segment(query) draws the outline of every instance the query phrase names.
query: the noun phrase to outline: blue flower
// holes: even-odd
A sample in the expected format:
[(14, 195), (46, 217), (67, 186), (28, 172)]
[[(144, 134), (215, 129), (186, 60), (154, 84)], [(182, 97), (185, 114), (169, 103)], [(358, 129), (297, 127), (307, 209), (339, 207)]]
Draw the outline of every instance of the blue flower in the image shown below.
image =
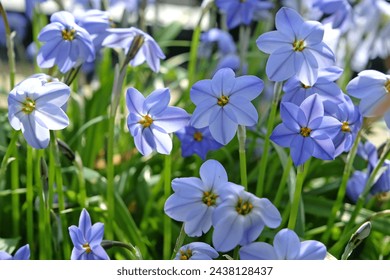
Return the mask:
[(331, 137), (335, 147), (335, 158), (343, 152), (348, 152), (352, 146), (355, 139), (362, 124), (362, 117), (359, 112), (358, 108), (353, 104), (351, 99), (345, 95), (343, 97), (344, 101), (343, 103), (335, 104), (334, 102), (327, 100), (323, 102), (324, 106), (325, 114), (333, 117), (339, 121), (339, 128), (338, 132), (335, 136)]
[(126, 95), (126, 103), (129, 113), (127, 120), (128, 129), (134, 138), (136, 147), (141, 154), (148, 155), (154, 150), (162, 154), (170, 154), (172, 147), (172, 140), (169, 133), (175, 132), (187, 125), (190, 117), (186, 111), (178, 107), (168, 106), (170, 99), (170, 93), (168, 88), (156, 90), (146, 98), (135, 88), (128, 88)]
[(310, 240), (301, 242), (295, 232), (289, 229), (282, 229), (274, 236), (273, 246), (267, 243), (261, 242), (255, 242), (242, 247), (239, 252), (241, 260), (324, 260), (327, 252), (326, 247), (320, 242), (314, 240)]
[(348, 94), (356, 98), (360, 99), (359, 108), (361, 114), (365, 117), (375, 117), (384, 115), (384, 119), (388, 127), (390, 128), (390, 112), (389, 107), (390, 103), (390, 99), (389, 95), (390, 91), (390, 75), (387, 75), (375, 70), (364, 70), (358, 74), (358, 76), (351, 80), (346, 87)]
[(248, 75), (235, 78), (234, 71), (228, 68), (224, 68), (217, 71), (211, 80), (202, 80), (195, 83), (192, 87), (190, 93), (191, 100), (197, 106), (191, 118), (190, 124), (196, 128), (203, 128), (208, 126), (212, 135), (215, 140), (224, 145), (230, 142), (237, 131), (238, 125), (251, 126), (255, 125), (258, 120), (258, 114), (256, 109), (250, 101), (260, 95), (263, 88), (263, 81), (257, 77)]
[(72, 251), (71, 260), (108, 260), (109, 257), (101, 245), (104, 233), (104, 224), (99, 222), (92, 225), (90, 216), (86, 209), (83, 209), (80, 215), (79, 223), (78, 227), (74, 225), (69, 227), (69, 233), (73, 243), (74, 247)]
[(5, 252), (0, 251), (0, 260), (29, 260), (30, 258), (30, 249), (28, 243), (27, 245), (20, 247), (16, 252), (14, 256), (11, 255)]
[(299, 80), (305, 85), (312, 86), (317, 79), (318, 73), (318, 69), (333, 65), (335, 61), (334, 55), (332, 51), (323, 41), (324, 32), (323, 27), (319, 22), (309, 21), (305, 22), (301, 16), (293, 9), (283, 7), (277, 12), (275, 22), (277, 30), (262, 34), (257, 40), (257, 45), (260, 50), (270, 55), (266, 65), (266, 73), (270, 80), (275, 81), (283, 81), (297, 74)]
[(86, 11), (80, 14), (76, 17), (76, 21), (78, 25), (86, 30), (91, 36), (92, 41), (94, 45), (95, 51), (96, 53), (102, 48), (102, 44), (103, 40), (107, 37), (109, 33), (107, 30), (110, 26), (109, 16), (107, 12), (94, 9)]
[(265, 0), (244, 0), (246, 1), (238, 0), (215, 0), (215, 4), (221, 11), (227, 15), (227, 25), (230, 30), (237, 26), (241, 24), (249, 25), (253, 19), (256, 12), (260, 10), (268, 10), (273, 8), (273, 4), (269, 1)]
[(307, 97), (315, 93), (319, 94), (323, 98), (337, 103), (344, 102), (343, 93), (336, 83), (333, 82), (340, 77), (342, 73), (342, 69), (336, 66), (326, 67), (328, 68), (319, 69), (318, 73), (318, 77), (316, 81), (313, 85), (305, 85), (299, 80), (297, 76), (294, 76), (287, 80), (283, 87), (283, 90), (285, 93), (282, 98), (282, 102), (291, 102), (299, 106)]
[(266, 198), (259, 198), (241, 188), (234, 188), (232, 192), (226, 193), (221, 193), (221, 198), (222, 202), (215, 209), (212, 216), (212, 224), (214, 228), (212, 239), (214, 247), (219, 251), (226, 252), (231, 250), (238, 245), (246, 245), (257, 239), (265, 226), (272, 228), (278, 227), (281, 222), (281, 217), (279, 212), (275, 206)]
[(70, 95), (70, 88), (61, 82), (45, 82), (39, 78), (28, 78), (16, 86), (10, 93), (8, 97), (8, 118), (11, 125), (15, 130), (21, 130), (28, 144), (33, 147), (38, 149), (42, 149), (48, 146), (50, 138), (49, 130), (59, 130), (68, 126), (69, 120), (66, 114), (60, 107), (66, 103)]
[(353, 202), (356, 203), (360, 195), (363, 191), (369, 175), (367, 172), (359, 171), (354, 171), (354, 172), (347, 182), (346, 193), (347, 197)]
[(193, 242), (188, 244), (181, 247), (177, 253), (175, 257), (176, 260), (211, 260), (217, 258), (219, 255), (217, 251), (208, 244), (201, 242)]
[(229, 182), (227, 174), (223, 166), (217, 160), (208, 160), (200, 167), (200, 178), (191, 177), (187, 178), (177, 178), (172, 181), (172, 187), (175, 193), (170, 196), (165, 203), (164, 210), (168, 216), (175, 220), (184, 222), (185, 230), (186, 234), (190, 236), (200, 236), (204, 233), (208, 232), (212, 224), (212, 214), (221, 202), (221, 196), (232, 191), (237, 188), (240, 189), (244, 188)]
[(317, 7), (321, 11), (325, 17), (324, 22), (332, 22), (332, 29), (341, 29), (346, 30), (352, 23), (352, 19), (353, 13), (352, 8), (348, 0), (317, 0), (313, 2), (313, 7)]
[(44, 27), (39, 34), (38, 38), (40, 41), (45, 43), (40, 50), (37, 57), (37, 62), (40, 68), (48, 68), (52, 67), (56, 64), (61, 72), (65, 73), (73, 67), (77, 67), (84, 62), (92, 62), (95, 58), (95, 51), (90, 34), (83, 28), (76, 24), (74, 16), (68, 12), (64, 11), (60, 11), (53, 14), (50, 19), (51, 23)]
[(369, 141), (367, 141), (363, 144), (362, 142), (359, 142), (358, 147), (357, 154), (362, 158), (367, 161), (368, 161), (369, 165), (369, 170), (372, 170), (377, 165), (378, 159), (378, 155), (377, 150), (374, 144)]
[(326, 160), (334, 159), (335, 152), (335, 148), (331, 138), (339, 132), (340, 123), (335, 118), (328, 116), (324, 116), (324, 107), (321, 99), (316, 93), (305, 99), (299, 107), (293, 103), (287, 102), (281, 103), (280, 109), (281, 117), (283, 122), (274, 129), (270, 138), (277, 144), (283, 147), (290, 147), (291, 156), (295, 165), (300, 165), (307, 161), (312, 156)]
[(210, 57), (213, 50), (213, 46), (216, 44), (218, 48), (218, 52), (223, 56), (233, 53), (236, 53), (236, 46), (234, 42), (233, 38), (229, 32), (217, 28), (213, 28), (203, 33), (200, 38), (201, 40), (199, 47), (198, 55), (201, 57), (208, 58)]
[(223, 146), (214, 140), (210, 133), (209, 129), (207, 127), (199, 129), (197, 129), (191, 126), (187, 126), (176, 132), (176, 134), (181, 142), (182, 157), (188, 157), (194, 154), (196, 154), (204, 160), (205, 160), (207, 153), (211, 150), (216, 150)]
[(121, 48), (125, 50), (125, 53), (127, 53), (131, 46), (133, 41), (136, 36), (140, 36), (143, 40), (143, 44), (135, 56), (130, 62), (130, 66), (138, 66), (146, 61), (149, 66), (154, 72), (158, 72), (160, 67), (160, 59), (165, 59), (165, 55), (163, 53), (161, 49), (154, 39), (148, 34), (136, 28), (133, 27), (129, 28), (110, 28), (106, 30), (110, 33), (103, 42), (103, 46), (114, 48)]

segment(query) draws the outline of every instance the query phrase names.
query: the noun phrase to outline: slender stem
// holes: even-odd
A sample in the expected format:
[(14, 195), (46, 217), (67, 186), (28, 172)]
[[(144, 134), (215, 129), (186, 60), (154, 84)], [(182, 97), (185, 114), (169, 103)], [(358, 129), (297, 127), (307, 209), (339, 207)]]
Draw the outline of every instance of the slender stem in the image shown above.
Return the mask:
[(270, 138), (273, 128), (274, 124), (280, 95), (282, 91), (282, 82), (276, 82), (274, 88), (274, 95), (268, 120), (267, 126), (267, 130), (266, 135), (264, 141), (263, 154), (259, 164), (259, 172), (256, 190), (256, 196), (263, 197), (265, 176), (270, 144)]
[(78, 200), (81, 208), (86, 208), (87, 206), (87, 195), (85, 182), (84, 178), (83, 165), (82, 160), (79, 154), (76, 152), (75, 160), (75, 164), (77, 169), (77, 174), (79, 193)]
[(101, 243), (101, 246), (105, 249), (109, 249), (113, 247), (118, 247), (127, 249), (131, 254), (132, 258), (135, 260), (141, 260), (142, 258), (142, 257), (136, 247), (135, 247), (131, 244), (123, 243), (123, 242), (107, 240), (103, 240)]
[(42, 179), (45, 176), (42, 176), (41, 164), (39, 164), (43, 155), (43, 150), (36, 150), (35, 162), (36, 162), (34, 167), (35, 173), (35, 183), (37, 187), (37, 192), (39, 200), (39, 207), (38, 205), (39, 211), (38, 221), (39, 243), (39, 260), (49, 259), (48, 250), (47, 248), (50, 242), (47, 242), (46, 221), (45, 203), (45, 199)]
[[(170, 258), (171, 252), (172, 230), (172, 222), (170, 218), (166, 215), (164, 217), (164, 231), (163, 252), (163, 259), (167, 260)], [(171, 155), (166, 155), (164, 161), (164, 192), (165, 200), (170, 196), (171, 192), (171, 168), (172, 162)]]
[(245, 142), (246, 144), (246, 127), (242, 125), (238, 125), (238, 131), (237, 135), (239, 144), (239, 154), (240, 168), (241, 184), (246, 190), (248, 186), (247, 178), (247, 174), (246, 157)]
[(176, 241), (176, 243), (173, 252), (171, 256), (171, 259), (174, 259), (177, 253), (182, 246), (186, 237), (186, 234), (184, 230), (184, 223), (183, 223), (178, 237)]
[(33, 177), (34, 170), (33, 169), (33, 151), (31, 146), (27, 145), (26, 168), (26, 186), (27, 194), (26, 192), (27, 214), (27, 218), (26, 216), (27, 224), (27, 241), (30, 246), (30, 250), (33, 252), (35, 251), (34, 249), (35, 245), (34, 238), (34, 221), (33, 216), (34, 202)]
[(11, 31), (8, 20), (6, 12), (1, 2), (0, 3), (0, 13), (3, 19), (5, 30), (6, 36), (6, 40), (8, 59), (9, 68), (10, 80), (10, 89), (13, 89), (15, 84), (15, 72), (16, 74), (15, 65), (15, 58), (14, 47), (13, 38), (15, 33), (11, 33)]
[(347, 184), (349, 178), (353, 167), (353, 163), (356, 155), (359, 142), (360, 142), (362, 130), (359, 130), (353, 145), (347, 157), (342, 179), (340, 187), (338, 191), (336, 200), (332, 208), (331, 213), (328, 220), (326, 230), (322, 237), (322, 241), (324, 244), (328, 243), (331, 233), (333, 227), (336, 219), (337, 214), (342, 207), (343, 200), (345, 196), (346, 192)]
[[(295, 230), (296, 223), (298, 214), (300, 201), (301, 199), (301, 195), (303, 187), (304, 178), (305, 176), (304, 165), (299, 165), (297, 168), (297, 173), (296, 184), (294, 192), (293, 200), (291, 205), (291, 209), (288, 224), (288, 228), (292, 230)], [(306, 167), (307, 169), (307, 164)]]
[(9, 160), (11, 155), (16, 151), (16, 143), (18, 139), (19, 133), (19, 131), (17, 131), (13, 130), (12, 133), (11, 139), (1, 163), (0, 172), (0, 191), (3, 190), (4, 190), (5, 184), (5, 176), (8, 163), (8, 159)]
[(107, 156), (107, 199), (108, 219), (106, 224), (106, 228), (105, 233), (108, 239), (114, 239), (113, 228), (113, 223), (115, 215), (115, 186), (114, 179), (115, 173), (113, 160), (114, 156), (114, 134), (115, 120), (115, 116), (110, 116), (109, 121), (108, 139)]
[(289, 157), (286, 165), (285, 165), (281, 180), (279, 184), (278, 188), (274, 201), (274, 206), (278, 208), (282, 200), (287, 180), (290, 173), (290, 171), (292, 167), (292, 161), (291, 157)]
[(64, 236), (62, 248), (63, 248), (63, 253), (65, 258), (70, 258), (70, 250), (69, 239), (65, 237), (68, 236), (68, 225), (66, 216), (64, 212), (65, 208), (65, 199), (63, 187), (63, 181), (61, 169), (61, 165), (59, 156), (59, 152), (55, 134), (54, 131), (50, 131), (51, 135), (51, 143), (50, 143), (53, 147), (54, 154), (55, 174), (55, 180), (57, 193), (58, 197), (59, 215), (62, 231), (63, 236)]
[(11, 197), (12, 203), (12, 208), (13, 232), (14, 236), (20, 236), (20, 220), (21, 222), (20, 215), (20, 199), (19, 194), (15, 191), (18, 190), (20, 186), (19, 177), (19, 158), (17, 154), (15, 154), (15, 158), (11, 164), (11, 187), (13, 192)]

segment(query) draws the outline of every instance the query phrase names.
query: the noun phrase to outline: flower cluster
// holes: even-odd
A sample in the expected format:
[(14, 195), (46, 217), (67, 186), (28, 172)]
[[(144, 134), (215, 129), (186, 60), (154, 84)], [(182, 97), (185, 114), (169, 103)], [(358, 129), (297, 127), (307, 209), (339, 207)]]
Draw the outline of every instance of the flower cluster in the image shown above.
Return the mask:
[(191, 177), (189, 178), (177, 178), (172, 181), (172, 186), (174, 193), (167, 200), (164, 207), (165, 213), (170, 217), (178, 221), (184, 222), (184, 228), (186, 233), (190, 236), (200, 236), (209, 231), (212, 226), (214, 227), (213, 236), (213, 244), (216, 250), (224, 252), (232, 250), (235, 246), (248, 244), (256, 239), (260, 234), (265, 226), (275, 228), (280, 225), (281, 219), (280, 213), (272, 203), (266, 198), (259, 198), (244, 190), (242, 186), (237, 185), (228, 181), (227, 173), (223, 167), (218, 161), (212, 160), (208, 160), (200, 167), (200, 178)]

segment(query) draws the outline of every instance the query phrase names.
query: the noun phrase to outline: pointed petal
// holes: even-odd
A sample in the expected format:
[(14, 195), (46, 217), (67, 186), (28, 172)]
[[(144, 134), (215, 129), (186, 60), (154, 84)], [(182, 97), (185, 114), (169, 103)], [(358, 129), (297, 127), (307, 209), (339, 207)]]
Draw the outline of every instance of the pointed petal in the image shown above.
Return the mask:
[(211, 187), (212, 188), (224, 183), (228, 181), (228, 177), (225, 169), (218, 161), (214, 160), (207, 160), (200, 168), (200, 176), (205, 186)]

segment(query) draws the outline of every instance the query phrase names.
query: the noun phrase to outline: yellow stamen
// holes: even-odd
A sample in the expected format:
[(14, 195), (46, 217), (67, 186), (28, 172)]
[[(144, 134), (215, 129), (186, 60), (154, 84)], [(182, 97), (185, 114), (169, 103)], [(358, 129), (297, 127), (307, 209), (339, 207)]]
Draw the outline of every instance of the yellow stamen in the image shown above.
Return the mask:
[(192, 250), (190, 249), (185, 250), (187, 251), (180, 250), (180, 260), (189, 260), (192, 256)]
[(195, 141), (200, 142), (203, 140), (203, 134), (200, 132), (198, 131), (194, 133), (193, 137)]
[(70, 41), (74, 40), (76, 31), (72, 28), (73, 29), (64, 29), (61, 31), (62, 35), (62, 38), (67, 41)]
[(146, 115), (144, 116), (143, 116), (141, 120), (138, 121), (138, 123), (139, 123), (145, 128), (149, 127), (153, 122), (153, 120), (150, 115)]
[(222, 96), (218, 98), (217, 104), (222, 107), (226, 105), (229, 101), (229, 97), (222, 95)]
[(92, 252), (92, 248), (91, 250), (89, 243), (86, 243), (81, 246), (85, 249), (85, 250), (87, 254), (91, 253)]
[(390, 79), (386, 81), (385, 86), (387, 93), (390, 93)]
[(306, 127), (302, 127), (300, 131), (300, 134), (304, 137), (308, 137), (310, 134), (312, 130), (310, 128)]
[(293, 46), (293, 50), (296, 51), (300, 51), (300, 52), (304, 50), (305, 46), (305, 44), (304, 40), (296, 40), (295, 42), (294, 40)]
[(245, 203), (240, 197), (236, 205), (236, 210), (238, 214), (242, 215), (246, 215), (250, 213), (252, 211), (253, 207), (253, 206), (249, 201), (245, 201)]
[(341, 131), (346, 133), (347, 132), (351, 132), (351, 129), (348, 122), (344, 121), (342, 124), (341, 129)]
[(218, 197), (219, 196), (211, 192), (207, 191), (205, 192), (203, 192), (202, 202), (208, 206), (208, 207), (216, 205), (216, 201)]
[(35, 109), (36, 105), (35, 101), (28, 97), (27, 97), (24, 103), (23, 104), (22, 111), (27, 114), (28, 114), (32, 113)]

